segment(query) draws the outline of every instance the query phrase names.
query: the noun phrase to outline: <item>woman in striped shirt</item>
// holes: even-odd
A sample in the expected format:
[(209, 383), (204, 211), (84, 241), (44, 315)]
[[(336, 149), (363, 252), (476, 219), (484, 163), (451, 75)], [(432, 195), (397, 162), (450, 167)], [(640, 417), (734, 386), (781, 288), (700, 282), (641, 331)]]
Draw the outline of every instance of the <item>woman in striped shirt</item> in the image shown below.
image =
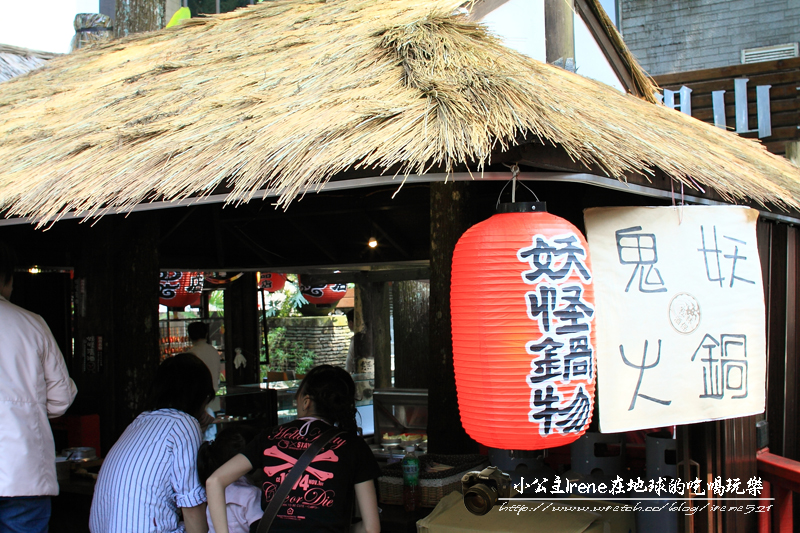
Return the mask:
[[(214, 394), (211, 376), (205, 364), (193, 354), (183, 353), (168, 359), (161, 364), (156, 375), (151, 401), (151, 410), (143, 412), (131, 423), (107, 455), (99, 473), (92, 504), (89, 525), (92, 533), (110, 533), (135, 532), (140, 533), (207, 532), (205, 509), (206, 495), (197, 475), (196, 460), (202, 436), (199, 420), (206, 421), (205, 407)], [(183, 516), (183, 523), (179, 520), (179, 508)]]

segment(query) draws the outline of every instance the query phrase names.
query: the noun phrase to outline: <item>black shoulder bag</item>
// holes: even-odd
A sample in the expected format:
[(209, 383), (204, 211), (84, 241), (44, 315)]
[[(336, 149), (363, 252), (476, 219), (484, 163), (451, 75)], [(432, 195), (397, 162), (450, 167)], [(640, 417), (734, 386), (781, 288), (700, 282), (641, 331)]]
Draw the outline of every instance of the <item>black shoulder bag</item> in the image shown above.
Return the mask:
[(257, 529), (257, 533), (267, 533), (279, 510), (291, 489), (293, 488), (320, 450), (336, 436), (344, 432), (340, 429), (336, 427), (332, 427), (317, 437), (300, 457), (281, 483), (267, 507)]

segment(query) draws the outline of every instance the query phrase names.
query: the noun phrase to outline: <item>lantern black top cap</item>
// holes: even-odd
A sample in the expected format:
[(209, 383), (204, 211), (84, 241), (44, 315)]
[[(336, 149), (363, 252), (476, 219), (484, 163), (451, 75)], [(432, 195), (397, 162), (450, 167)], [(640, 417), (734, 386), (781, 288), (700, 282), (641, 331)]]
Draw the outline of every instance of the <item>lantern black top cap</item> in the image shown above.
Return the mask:
[(515, 202), (513, 203), (502, 203), (498, 205), (497, 213), (513, 213), (536, 212), (547, 212), (546, 202)]

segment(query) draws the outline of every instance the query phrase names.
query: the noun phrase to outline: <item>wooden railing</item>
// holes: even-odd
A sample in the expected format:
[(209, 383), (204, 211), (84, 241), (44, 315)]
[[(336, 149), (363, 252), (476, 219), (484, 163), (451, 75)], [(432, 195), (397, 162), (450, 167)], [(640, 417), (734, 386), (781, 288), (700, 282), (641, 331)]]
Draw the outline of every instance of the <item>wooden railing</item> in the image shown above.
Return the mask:
[(793, 502), (794, 493), (800, 493), (800, 462), (769, 453), (769, 448), (764, 448), (757, 453), (758, 474), (764, 482), (764, 488), (762, 495), (765, 499), (762, 503), (768, 511), (759, 516), (759, 533), (790, 533), (794, 531)]

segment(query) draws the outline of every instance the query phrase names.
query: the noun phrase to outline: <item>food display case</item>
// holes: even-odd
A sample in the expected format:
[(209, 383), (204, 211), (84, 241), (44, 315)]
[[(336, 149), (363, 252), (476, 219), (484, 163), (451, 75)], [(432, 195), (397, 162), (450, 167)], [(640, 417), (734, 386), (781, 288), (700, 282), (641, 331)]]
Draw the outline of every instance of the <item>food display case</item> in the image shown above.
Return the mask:
[(297, 415), (296, 395), (301, 379), (294, 380), (274, 381), (260, 384), (275, 392), (276, 396), (277, 424), (282, 424), (295, 419)]
[(428, 400), (427, 389), (409, 389), (393, 388), (374, 390), (373, 399), (375, 443), (373, 447), (373, 453), (380, 459), (392, 460), (402, 456), (404, 445), (414, 444), (424, 452), (427, 448)]
[(276, 392), (262, 385), (267, 384), (246, 384), (235, 386), (229, 386), (224, 389), (224, 394), (219, 394), (222, 410), (224, 414), (218, 417), (218, 423), (225, 424), (236, 422), (253, 424), (262, 427), (269, 427), (277, 424), (276, 415)]
[[(276, 415), (278, 424), (282, 424), (295, 419), (297, 415), (296, 406), (296, 394), (302, 379), (271, 381), (267, 383), (262, 383), (261, 387), (274, 391), (276, 399)], [(353, 378), (356, 386), (356, 406), (360, 416), (359, 422), (364, 436), (373, 435), (372, 427), (373, 419), (372, 410), (374, 381), (369, 374), (354, 374)]]

